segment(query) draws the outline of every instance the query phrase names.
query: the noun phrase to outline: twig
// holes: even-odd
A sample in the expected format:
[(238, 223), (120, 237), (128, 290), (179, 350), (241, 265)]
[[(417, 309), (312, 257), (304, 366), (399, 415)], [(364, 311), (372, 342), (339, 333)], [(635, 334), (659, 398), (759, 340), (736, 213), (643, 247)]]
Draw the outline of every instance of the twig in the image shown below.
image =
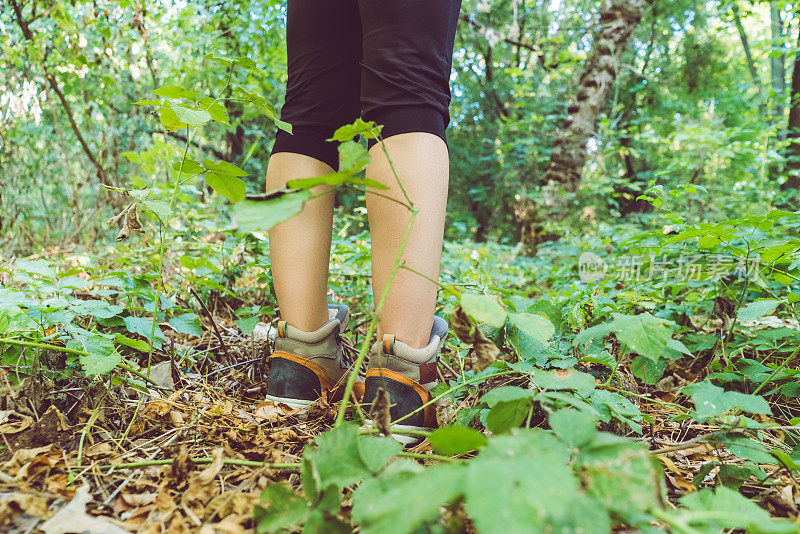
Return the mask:
[(201, 298), (193, 288), (190, 288), (189, 290), (193, 296), (197, 299), (204, 313), (210, 321), (213, 327), (215, 334), (228, 361), (234, 360), (231, 357), (226, 344), (224, 342), (218, 327), (212, 315)]

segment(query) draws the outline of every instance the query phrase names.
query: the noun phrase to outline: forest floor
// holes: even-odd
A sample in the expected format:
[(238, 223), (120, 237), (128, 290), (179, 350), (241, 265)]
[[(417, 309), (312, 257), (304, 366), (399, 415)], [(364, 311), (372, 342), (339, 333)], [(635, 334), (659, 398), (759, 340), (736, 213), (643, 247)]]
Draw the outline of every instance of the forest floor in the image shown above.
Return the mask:
[[(253, 510), (264, 487), (277, 480), (299, 489), (299, 468), (304, 446), (332, 426), (338, 406), (321, 399), (306, 413), (263, 402), (265, 369), (263, 357), (268, 348), (269, 325), (260, 322), (251, 337), (240, 334), (232, 317), (215, 317), (216, 328), (206, 323), (202, 337), (173, 336), (172, 347), (191, 343), (197, 352), (217, 355), (185, 373), (171, 359), (152, 366), (151, 377), (162, 385), (143, 391), (105, 380), (87, 379), (56, 384), (49, 380), (30, 376), (15, 387), (5, 380), (0, 407), (0, 435), (5, 445), (0, 462), (0, 531), (12, 534), (33, 533), (58, 534), (83, 530), (93, 534), (127, 532), (187, 532), (237, 534), (254, 531)], [(680, 398), (666, 387), (645, 386), (630, 377), (627, 397), (653, 421), (641, 436), (664, 467), (663, 493), (671, 503), (696, 488), (692, 481), (702, 466), (711, 462), (733, 466), (743, 462), (724, 448), (704, 441), (718, 429), (689, 419), (669, 421), (678, 412), (669, 408)], [(788, 470), (770, 477), (769, 483), (759, 483), (750, 478), (741, 487), (742, 492), (778, 517), (798, 515), (799, 486)], [(410, 450), (423, 456), (432, 452), (427, 440)], [(478, 393), (469, 396), (457, 409), (470, 408), (477, 403)], [(516, 380), (505, 376), (488, 387), (496, 387)], [(780, 469), (774, 465), (761, 465), (768, 474)], [(5, 368), (7, 379), (16, 370)], [(345, 499), (342, 514), (350, 513)]]

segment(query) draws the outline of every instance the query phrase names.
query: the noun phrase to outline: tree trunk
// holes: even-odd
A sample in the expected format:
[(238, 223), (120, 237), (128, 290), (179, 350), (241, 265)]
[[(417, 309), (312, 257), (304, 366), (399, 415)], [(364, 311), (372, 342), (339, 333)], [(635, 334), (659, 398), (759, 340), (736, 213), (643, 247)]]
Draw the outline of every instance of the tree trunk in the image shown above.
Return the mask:
[[(645, 0), (605, 0), (600, 12), (599, 25), (593, 35), (593, 48), (585, 63), (577, 88), (577, 94), (570, 105), (565, 122), (553, 145), (549, 164), (544, 176), (546, 205), (550, 208), (548, 218), (564, 217), (566, 210), (564, 190), (574, 192), (580, 183), (582, 170), (587, 158), (587, 143), (595, 131), (598, 116), (605, 105), (607, 96), (614, 83), (621, 61), (621, 57), (633, 32), (640, 22), (644, 12)], [(541, 222), (544, 217), (532, 206), (517, 206), (515, 217), (521, 229), (522, 249), (528, 253), (535, 251), (537, 244), (546, 239), (542, 232)]]
[[(788, 175), (787, 180), (781, 187), (782, 190), (797, 190), (800, 186), (800, 55), (796, 55), (792, 75), (790, 93), (790, 107), (787, 128), (787, 136), (789, 143), (786, 154), (787, 158), (787, 167)], [(800, 46), (800, 31), (798, 34), (798, 46)]]
[(549, 165), (545, 174), (545, 184), (559, 184), (569, 191), (575, 191), (580, 183), (582, 169), (587, 157), (587, 144), (596, 127), (597, 118), (605, 104), (607, 96), (615, 80), (622, 55), (632, 33), (639, 23), (643, 14), (644, 0), (606, 0), (600, 14), (600, 27), (595, 31), (593, 49), (586, 63), (578, 85), (577, 95), (569, 107), (566, 121), (553, 146)]
[(739, 9), (737, 5), (733, 5), (731, 9), (733, 14), (735, 24), (744, 50), (748, 68), (752, 81), (758, 92), (759, 98), (759, 106), (762, 117), (765, 111), (763, 91), (761, 83), (761, 79), (758, 73), (751, 51), (748, 38), (743, 26), (740, 15)]
[[(770, 58), (770, 65), (774, 104), (773, 108), (776, 122), (783, 122), (784, 118), (784, 110), (783, 101), (785, 89), (785, 54), (783, 53)], [(783, 25), (780, 8), (777, 2), (774, 1), (770, 3), (770, 15), (772, 39), (775, 46), (782, 44), (783, 38)], [(786, 139), (786, 132), (780, 132), (779, 139)]]

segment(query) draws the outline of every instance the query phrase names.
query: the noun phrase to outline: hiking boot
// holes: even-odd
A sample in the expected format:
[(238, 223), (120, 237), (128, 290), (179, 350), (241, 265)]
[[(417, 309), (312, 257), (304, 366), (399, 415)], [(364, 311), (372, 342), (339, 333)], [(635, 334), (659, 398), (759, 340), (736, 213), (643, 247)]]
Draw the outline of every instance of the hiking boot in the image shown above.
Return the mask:
[[(278, 334), (273, 352), (270, 357), (270, 371), (267, 383), (267, 393), (266, 400), (287, 405), (294, 409), (304, 409), (328, 392), (342, 394), (352, 362), (343, 351), (341, 337), (347, 327), (349, 316), (349, 308), (345, 305), (329, 305), (329, 321), (314, 332), (304, 332), (283, 321), (278, 322)], [(363, 392), (363, 379), (355, 384), (354, 391), (359, 399)]]
[[(419, 349), (415, 349), (404, 343), (396, 340), (394, 335), (384, 335), (383, 339), (373, 345), (365, 383), (364, 406), (370, 407), (375, 399), (379, 388), (383, 387), (389, 393), (390, 417), (392, 422), (413, 412), (431, 400), (430, 390), (439, 384), (437, 369), (439, 354), (448, 331), (448, 323), (442, 318), (435, 315), (428, 345)], [(436, 425), (435, 405), (429, 405), (405, 419), (400, 423), (392, 425), (392, 429), (403, 430), (432, 430)], [(420, 441), (420, 437), (391, 434), (396, 440), (406, 445)], [(368, 420), (366, 426), (373, 427), (373, 422)]]

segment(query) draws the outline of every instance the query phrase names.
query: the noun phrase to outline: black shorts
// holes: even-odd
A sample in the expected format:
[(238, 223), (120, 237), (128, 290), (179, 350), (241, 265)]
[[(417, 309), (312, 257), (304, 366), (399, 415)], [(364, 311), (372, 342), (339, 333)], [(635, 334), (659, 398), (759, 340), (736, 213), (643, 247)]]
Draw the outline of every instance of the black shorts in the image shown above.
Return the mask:
[(292, 124), (293, 134), (279, 130), (272, 152), (294, 152), (314, 157), (338, 169), (337, 143), (326, 141), (338, 127), (352, 122), (359, 117), (383, 125), (382, 137), (409, 132), (428, 132), (445, 139), (445, 130), (449, 122), (450, 80), (454, 37), (462, 0), (287, 0), (287, 27), (288, 80), (285, 103), (281, 111), (281, 119)]

